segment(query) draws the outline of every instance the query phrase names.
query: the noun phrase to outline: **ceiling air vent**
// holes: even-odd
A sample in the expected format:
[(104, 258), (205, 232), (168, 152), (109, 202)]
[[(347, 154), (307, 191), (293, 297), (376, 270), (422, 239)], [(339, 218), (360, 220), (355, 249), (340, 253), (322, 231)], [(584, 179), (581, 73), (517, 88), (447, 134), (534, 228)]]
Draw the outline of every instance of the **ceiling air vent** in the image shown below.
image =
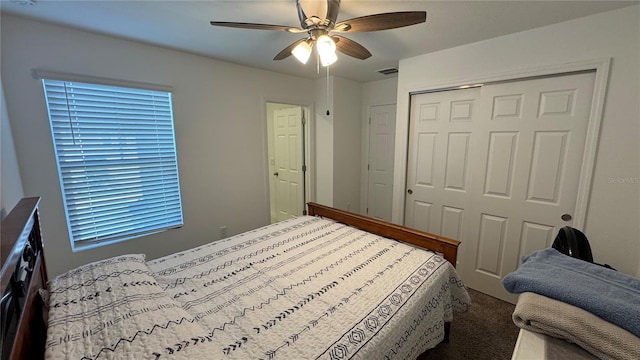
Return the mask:
[(376, 72), (378, 72), (385, 75), (389, 75), (391, 74), (398, 73), (398, 69), (395, 67), (391, 67), (387, 68), (381, 69)]

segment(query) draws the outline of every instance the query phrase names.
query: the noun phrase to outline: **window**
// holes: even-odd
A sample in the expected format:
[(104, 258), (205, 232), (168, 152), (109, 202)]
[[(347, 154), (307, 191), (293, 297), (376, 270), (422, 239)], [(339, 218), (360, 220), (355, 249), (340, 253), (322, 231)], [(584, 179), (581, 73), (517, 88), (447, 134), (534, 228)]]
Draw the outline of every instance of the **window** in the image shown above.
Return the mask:
[(43, 79), (45, 93), (72, 248), (75, 250), (123, 240), (182, 226), (183, 222), (170, 92), (102, 85), (70, 81)]

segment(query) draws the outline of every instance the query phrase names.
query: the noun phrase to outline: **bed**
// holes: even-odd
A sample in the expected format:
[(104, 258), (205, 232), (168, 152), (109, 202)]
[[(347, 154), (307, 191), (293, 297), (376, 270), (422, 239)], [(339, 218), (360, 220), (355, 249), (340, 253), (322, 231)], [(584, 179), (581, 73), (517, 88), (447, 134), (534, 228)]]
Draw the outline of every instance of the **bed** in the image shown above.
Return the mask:
[[(25, 222), (38, 246), (39, 275), (31, 277), (32, 302), (25, 302), (23, 314), (31, 309), (35, 320), (16, 327), (13, 338), (4, 340), (13, 348), (7, 358), (88, 359), (348, 359), (409, 359), (417, 357), (446, 338), (454, 311), (467, 311), (469, 297), (454, 267), (459, 242), (313, 203), (308, 203), (309, 215), (274, 224), (157, 259), (147, 260), (143, 254), (128, 254), (84, 265), (48, 281), (47, 291), (38, 291), (47, 281), (39, 230), (32, 230), (38, 222), (37, 199), (19, 203), (6, 220)], [(13, 215), (15, 211), (29, 213), (30, 222)], [(31, 327), (40, 330), (39, 336), (32, 336)]]

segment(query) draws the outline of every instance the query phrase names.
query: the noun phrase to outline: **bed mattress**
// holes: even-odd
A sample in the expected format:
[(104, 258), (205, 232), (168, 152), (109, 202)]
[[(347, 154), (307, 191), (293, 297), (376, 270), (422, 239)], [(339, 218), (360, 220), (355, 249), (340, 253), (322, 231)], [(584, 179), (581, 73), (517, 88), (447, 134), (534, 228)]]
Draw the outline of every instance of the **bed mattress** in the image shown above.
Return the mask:
[[(452, 320), (454, 310), (465, 311), (469, 303), (468, 294), (452, 265), (436, 254), (372, 234), (324, 218), (304, 216), (268, 226), (199, 247), (147, 262), (148, 274), (162, 294), (163, 312), (148, 311), (129, 324), (123, 320), (119, 327), (124, 334), (110, 333), (116, 340), (107, 341), (108, 345), (118, 344), (118, 337), (132, 339), (98, 353), (100, 346), (91, 346), (89, 353), (81, 346), (52, 346), (47, 348), (48, 358), (110, 358), (118, 354), (137, 354), (128, 358), (288, 359), (412, 359), (443, 340), (443, 322)], [(160, 324), (159, 331), (146, 333), (129, 327), (145, 327), (144, 315)], [(50, 330), (55, 340), (61, 337), (60, 330)], [(77, 324), (81, 328), (88, 328), (88, 324)]]

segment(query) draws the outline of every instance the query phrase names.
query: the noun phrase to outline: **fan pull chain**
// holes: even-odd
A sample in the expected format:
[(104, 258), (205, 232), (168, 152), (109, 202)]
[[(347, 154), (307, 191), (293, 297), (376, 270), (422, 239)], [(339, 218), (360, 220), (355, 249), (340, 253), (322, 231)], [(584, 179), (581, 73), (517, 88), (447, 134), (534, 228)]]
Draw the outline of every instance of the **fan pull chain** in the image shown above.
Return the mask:
[[(329, 88), (330, 83), (329, 78), (329, 67), (331, 66), (326, 66), (327, 82), (326, 88), (327, 92), (327, 100), (326, 98), (327, 109), (329, 106), (329, 97), (330, 93)], [(330, 111), (328, 108), (325, 115), (330, 116)]]

